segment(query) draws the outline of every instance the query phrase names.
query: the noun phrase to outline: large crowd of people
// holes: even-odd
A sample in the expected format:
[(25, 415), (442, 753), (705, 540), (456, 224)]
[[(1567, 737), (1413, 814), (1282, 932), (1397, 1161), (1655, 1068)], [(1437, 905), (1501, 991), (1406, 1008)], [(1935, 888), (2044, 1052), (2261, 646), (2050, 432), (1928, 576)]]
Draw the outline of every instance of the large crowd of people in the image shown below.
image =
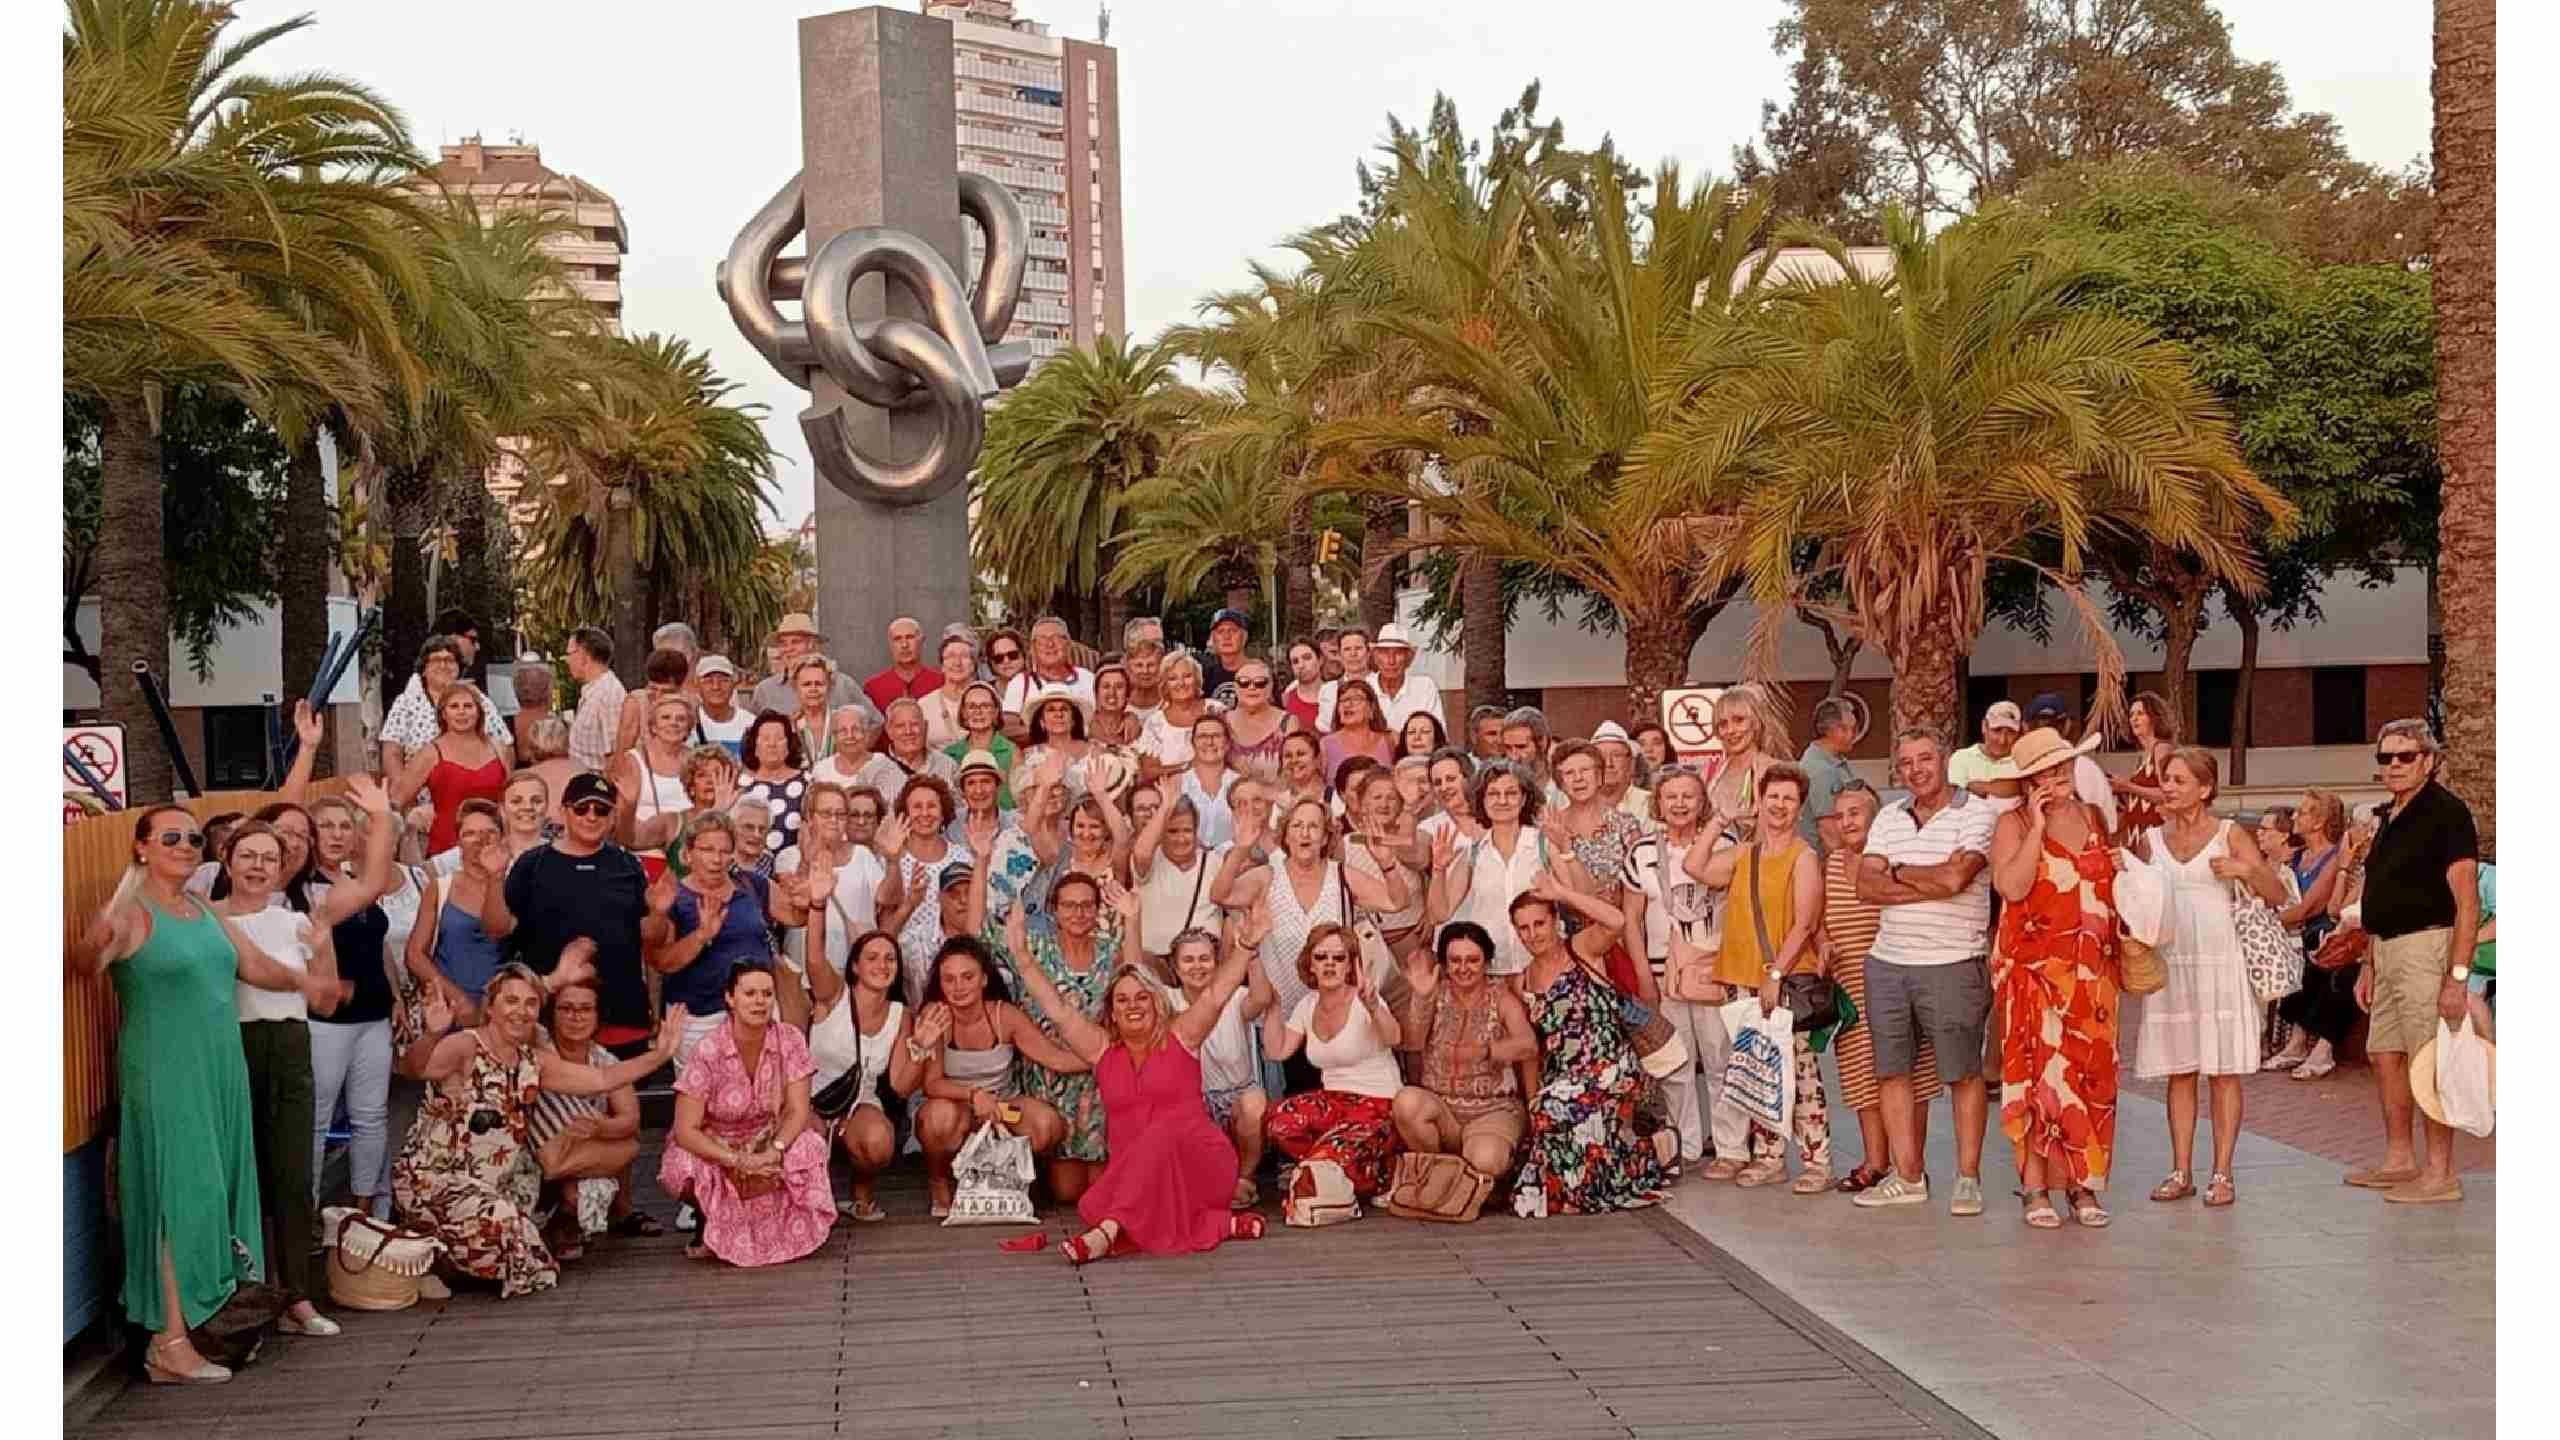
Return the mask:
[[(288, 1291), (287, 1332), (333, 1335), (312, 1255), (323, 1139), (344, 1110), (351, 1202), (441, 1241), (439, 1277), (511, 1297), (546, 1289), (597, 1238), (660, 1233), (641, 1204), (638, 1084), (673, 1066), (673, 1120), (653, 1176), (696, 1258), (752, 1267), (810, 1255), (840, 1220), (831, 1168), (842, 1151), (856, 1225), (887, 1219), (879, 1177), (919, 1153), (932, 1214), (949, 1213), (962, 1150), (990, 1126), (1027, 1144), (1045, 1197), (1078, 1213), (1068, 1259), (1204, 1250), (1261, 1234), (1266, 1183), (1295, 1224), (1346, 1218), (1390, 1188), (1401, 1155), (1454, 1157), (1525, 1218), (1655, 1205), (1684, 1176), (1883, 1206), (1926, 1204), (1929, 1102), (1952, 1099), (1952, 1215), (1982, 1214), (1984, 1141), (1994, 1115), (2015, 1154), (2023, 1224), (2105, 1226), (2122, 1075), (2166, 1080), (2173, 1167), (2149, 1198), (2230, 1206), (2245, 1073), (2324, 1073), (2362, 1012), (2382, 1090), (2384, 1157), (2346, 1177), (2406, 1204), (2460, 1199), (2446, 1128), (2413, 1126), (2408, 1054), (2471, 1001), (2474, 946), (2494, 966), (2494, 899), (2465, 807), (2433, 780), (2437, 743), (2419, 722), (2385, 725), (2375, 755), (2391, 800), (2361, 824), (2319, 790), (2253, 829), (2221, 814), (2214, 756), (2180, 744), (2157, 696), (2134, 705), (2137, 767), (2111, 779), (2057, 696), (1989, 706), (1973, 747), (1915, 727), (1893, 736), (1886, 794), (1849, 766), (1864, 716), (1841, 699), (1817, 704), (1798, 760), (1784, 707), (1747, 685), (1716, 702), (1712, 764), (1682, 762), (1658, 723), (1561, 738), (1538, 708), (1452, 710), (1401, 627), (1330, 632), (1255, 654), (1246, 615), (1221, 610), (1196, 654), (1140, 619), (1097, 655), (1044, 615), (1022, 630), (888, 626), (883, 667), (861, 680), (807, 615), (786, 616), (758, 666), (703, 652), (686, 626), (661, 629), (627, 692), (603, 631), (571, 635), (564, 669), (518, 662), (512, 726), (469, 678), (476, 639), (430, 640), (382, 735), (379, 774), (311, 799), (321, 722), (303, 707), (298, 758), (275, 805), (208, 823), (168, 805), (135, 816), (132, 870), (77, 947), (122, 1000), (124, 1299), (158, 1381), (223, 1380), (187, 1337), (250, 1274)], [(1725, 1085), (1735, 1035), (1830, 982), (1856, 1018), (1794, 1041), (1791, 1108), (1753, 1117)], [(2311, 957), (2369, 938), (2359, 965), (2307, 965), (2297, 993), (2257, 994), (2234, 925), (2245, 894), (2275, 911)], [(2160, 888), (2159, 985), (2131, 986), (2117, 889), (2136, 866)], [(1821, 1048), (1857, 1121), (1858, 1154), (1835, 1157)], [(2212, 1115), (2210, 1159), (2193, 1156), (2200, 1101)]]

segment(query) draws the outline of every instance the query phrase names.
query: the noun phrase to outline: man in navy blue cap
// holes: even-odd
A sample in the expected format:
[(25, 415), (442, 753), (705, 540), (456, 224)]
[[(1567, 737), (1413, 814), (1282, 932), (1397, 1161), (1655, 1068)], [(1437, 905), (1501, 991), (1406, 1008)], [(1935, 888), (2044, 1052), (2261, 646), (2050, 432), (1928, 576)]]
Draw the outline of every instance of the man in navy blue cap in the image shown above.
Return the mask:
[(1204, 663), (1203, 694), (1215, 694), (1221, 687), (1233, 684), (1236, 670), (1246, 658), (1246, 645), (1250, 630), (1249, 617), (1240, 609), (1226, 608), (1215, 612), (1208, 636), (1210, 655)]

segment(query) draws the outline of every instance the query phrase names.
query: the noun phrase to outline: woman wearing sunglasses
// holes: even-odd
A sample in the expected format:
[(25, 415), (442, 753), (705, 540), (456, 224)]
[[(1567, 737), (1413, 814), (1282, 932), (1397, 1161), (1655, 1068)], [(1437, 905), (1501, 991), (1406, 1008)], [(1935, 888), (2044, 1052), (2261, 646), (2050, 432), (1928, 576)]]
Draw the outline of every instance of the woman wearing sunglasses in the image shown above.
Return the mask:
[(183, 892), (202, 855), (203, 831), (189, 810), (167, 805), (145, 809), (135, 822), (131, 867), (73, 948), (72, 963), (85, 976), (109, 973), (119, 1002), (119, 1196), (125, 1257), (122, 1302), (130, 1321), (152, 1333), (144, 1366), (153, 1383), (222, 1384), (231, 1373), (197, 1353), (187, 1331), (220, 1310), (242, 1278), (263, 1270), (264, 1254), (248, 1073), (236, 1020), (237, 986), (294, 996), (305, 1004), (334, 1002), (335, 983), (276, 962), (205, 902)]

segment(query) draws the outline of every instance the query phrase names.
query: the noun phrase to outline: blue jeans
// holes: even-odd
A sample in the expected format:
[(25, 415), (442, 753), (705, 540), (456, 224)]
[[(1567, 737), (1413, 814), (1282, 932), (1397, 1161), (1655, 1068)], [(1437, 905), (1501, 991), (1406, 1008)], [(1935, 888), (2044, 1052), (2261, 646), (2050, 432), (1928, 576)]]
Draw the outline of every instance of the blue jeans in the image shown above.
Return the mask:
[(329, 1126), (343, 1094), (350, 1120), (349, 1188), (364, 1198), (389, 1195), (389, 1156), (386, 1140), (386, 1121), (392, 1064), (390, 1021), (344, 1024), (315, 1020), (310, 1023), (314, 1100), (312, 1172), (315, 1200)]

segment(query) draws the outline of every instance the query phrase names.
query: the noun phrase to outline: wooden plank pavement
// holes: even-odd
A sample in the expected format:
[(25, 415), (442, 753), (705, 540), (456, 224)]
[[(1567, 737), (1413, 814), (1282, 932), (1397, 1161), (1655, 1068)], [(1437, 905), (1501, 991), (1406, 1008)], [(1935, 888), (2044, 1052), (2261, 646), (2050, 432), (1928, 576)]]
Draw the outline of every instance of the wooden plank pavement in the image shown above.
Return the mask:
[(679, 1237), (597, 1244), (552, 1293), (509, 1302), (479, 1293), (388, 1315), (342, 1314), (343, 1338), (272, 1341), (257, 1365), (223, 1388), (130, 1387), (72, 1435), (92, 1438), (462, 1440), (466, 1437), (1102, 1437), (1623, 1437), (1747, 1435), (1754, 1440), (1915, 1440), (1986, 1433), (1663, 1214), (1525, 1221), (1503, 1214), (1460, 1228), (1373, 1217), (1316, 1233), (1285, 1230), (1205, 1256), (1121, 1259), (1076, 1271), (1055, 1253), (1072, 1217), (1050, 1216), (1051, 1247), (1027, 1256), (996, 1250), (1017, 1228), (944, 1229), (924, 1219), (921, 1182), (902, 1174), (881, 1195), (897, 1220), (862, 1227), (845, 1220), (819, 1254), (789, 1266), (748, 1272), (682, 1260)]

